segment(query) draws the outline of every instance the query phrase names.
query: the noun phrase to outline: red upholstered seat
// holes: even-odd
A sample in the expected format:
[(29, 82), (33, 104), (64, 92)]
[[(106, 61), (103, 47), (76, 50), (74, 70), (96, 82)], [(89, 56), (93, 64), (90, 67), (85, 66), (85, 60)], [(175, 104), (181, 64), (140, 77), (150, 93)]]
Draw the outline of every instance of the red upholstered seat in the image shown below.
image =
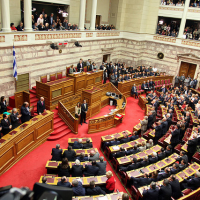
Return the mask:
[(170, 79), (168, 79), (168, 85), (172, 85), (172, 83), (170, 83)]
[(186, 189), (182, 191), (183, 195), (187, 195), (188, 194), (193, 191), (190, 189)]
[(165, 84), (163, 79), (162, 81), (161, 79), (161, 85), (164, 85)]
[(141, 89), (141, 85), (138, 86), (140, 87), (138, 87), (140, 92), (143, 93), (145, 91)]
[(84, 67), (84, 72), (87, 72), (87, 67)]
[(45, 77), (46, 78), (42, 78), (42, 83), (47, 83), (47, 78)]
[(58, 74), (57, 75), (57, 79), (62, 79), (62, 73)]
[(156, 86), (161, 87), (162, 87), (161, 82), (160, 84), (160, 80), (158, 80), (158, 85)]
[(50, 81), (55, 81), (56, 80), (56, 76), (54, 75), (50, 75)]
[(174, 148), (174, 151), (178, 154), (180, 154), (180, 151), (182, 146), (183, 145), (179, 144)]
[(158, 88), (158, 83), (159, 82), (155, 81), (155, 88)]
[(133, 186), (131, 186), (131, 193), (132, 199), (136, 200), (140, 200), (138, 199), (142, 197), (141, 196), (139, 190), (137, 189)]

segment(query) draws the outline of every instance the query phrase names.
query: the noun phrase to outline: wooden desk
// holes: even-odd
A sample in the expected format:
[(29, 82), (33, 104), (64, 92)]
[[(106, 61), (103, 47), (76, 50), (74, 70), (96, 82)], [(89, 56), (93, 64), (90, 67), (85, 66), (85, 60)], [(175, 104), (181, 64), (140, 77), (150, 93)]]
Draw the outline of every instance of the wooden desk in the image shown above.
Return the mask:
[(119, 133), (117, 133), (110, 135), (102, 136), (101, 138), (101, 142), (108, 142), (114, 140), (114, 138), (121, 139), (125, 137), (127, 135), (125, 134), (130, 135), (131, 135), (131, 132), (127, 130), (125, 131), (123, 131)]
[(68, 144), (72, 144), (76, 141), (78, 141), (78, 139), (82, 139), (82, 143), (85, 144), (87, 139), (91, 140), (90, 141), (90, 143), (92, 143), (92, 139), (90, 138), (69, 138), (68, 140)]
[(46, 109), (51, 110), (55, 109), (56, 106), (57, 108), (58, 102), (58, 101), (69, 96), (74, 94), (74, 80), (73, 78), (65, 77), (67, 78), (60, 79), (53, 81), (45, 83), (40, 82), (36, 81), (36, 95), (39, 99), (39, 97), (44, 97), (45, 99), (45, 103)]
[(123, 157), (117, 158), (118, 164), (121, 165), (126, 165), (130, 163), (132, 163), (133, 158), (136, 158), (138, 160), (142, 159), (146, 156), (150, 155), (154, 152), (156, 152), (156, 153), (161, 150), (162, 147), (158, 145), (156, 145), (152, 147), (151, 148), (146, 150), (142, 152), (138, 152), (138, 153)]
[[(92, 181), (94, 180), (95, 181), (95, 185), (102, 185), (106, 183), (107, 179), (107, 177), (105, 176), (96, 176), (94, 177), (80, 177), (79, 179), (83, 180), (82, 181), (82, 183), (84, 187), (89, 186), (91, 180)], [(47, 180), (47, 184), (52, 185), (57, 185), (57, 184), (61, 179), (61, 177), (58, 177), (46, 176)], [(67, 177), (67, 179), (71, 184), (73, 180), (79, 178), (77, 177)], [(39, 182), (40, 183), (42, 183), (42, 180), (43, 176), (41, 176)]]
[(118, 89), (121, 93), (127, 97), (131, 96), (131, 91), (133, 84), (137, 85), (135, 86), (142, 85), (143, 82), (152, 79), (154, 82), (158, 80), (166, 80), (170, 79), (170, 81), (172, 84), (173, 76), (155, 76), (157, 77), (152, 76), (152, 77), (139, 78), (131, 79), (127, 81), (121, 82), (118, 83)]
[[(31, 121), (26, 122), (20, 126), (10, 132), (6, 135), (1, 138), (0, 141), (1, 145), (0, 146), (0, 164), (1, 162), (0, 171), (0, 175), (2, 174), (10, 168), (19, 161), (19, 160), (44, 142), (45, 142), (48, 137), (53, 130), (53, 119), (54, 113), (47, 110), (43, 115), (39, 115), (30, 120)], [(23, 126), (23, 131), (22, 129)]]
[(144, 140), (146, 143), (147, 140), (143, 138), (139, 138), (135, 140), (127, 143), (122, 144), (115, 146), (110, 146), (109, 148), (111, 153), (114, 153), (120, 151), (120, 147), (124, 147), (124, 149), (129, 149), (133, 148), (136, 143), (139, 144), (141, 144)]
[[(86, 154), (90, 154), (93, 149), (95, 152), (98, 152), (98, 149), (96, 148), (92, 148), (90, 149), (72, 149), (76, 152), (76, 156), (78, 156), (82, 153)], [(63, 149), (63, 153), (62, 151), (63, 154), (65, 150), (69, 150), (67, 149)]]
[(141, 95), (139, 95), (139, 100), (138, 104), (142, 110), (145, 110), (146, 106), (146, 104), (149, 102), (145, 99), (147, 98)]
[(139, 123), (133, 127), (133, 131), (140, 131), (141, 129), (141, 123)]

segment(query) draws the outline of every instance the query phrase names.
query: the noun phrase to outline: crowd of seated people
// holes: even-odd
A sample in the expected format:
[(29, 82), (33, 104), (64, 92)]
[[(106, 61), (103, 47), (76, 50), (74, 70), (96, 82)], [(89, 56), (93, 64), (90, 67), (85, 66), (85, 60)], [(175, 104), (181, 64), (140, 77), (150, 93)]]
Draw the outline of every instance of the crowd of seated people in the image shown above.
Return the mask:
[(165, 23), (162, 24), (158, 23), (157, 25), (156, 34), (168, 36), (176, 37), (178, 36), (179, 28), (179, 24), (173, 22), (169, 24)]
[(185, 0), (161, 0), (161, 5), (177, 6), (184, 6)]
[[(32, 107), (30, 108), (28, 102), (23, 102), (25, 103), (21, 106), (20, 115), (18, 112), (17, 108), (13, 108), (11, 113), (8, 113), (7, 111), (7, 107), (8, 105), (4, 96), (2, 96), (1, 99), (0, 105), (1, 109), (0, 110), (0, 114), (2, 114), (3, 119), (1, 120), (0, 127), (0, 138), (5, 135), (9, 133), (12, 130), (16, 128), (22, 124), (20, 123), (24, 123), (28, 121), (32, 118), (32, 112), (33, 108)], [(37, 103), (37, 113), (40, 115), (44, 112), (46, 111), (45, 106), (45, 102), (43, 97), (40, 97), (40, 99)]]

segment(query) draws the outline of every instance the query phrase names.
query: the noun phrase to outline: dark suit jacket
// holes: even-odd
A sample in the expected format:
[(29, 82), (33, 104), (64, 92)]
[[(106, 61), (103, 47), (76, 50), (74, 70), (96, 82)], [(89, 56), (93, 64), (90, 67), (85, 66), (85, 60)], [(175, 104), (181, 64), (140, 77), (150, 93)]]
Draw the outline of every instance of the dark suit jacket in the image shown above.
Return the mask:
[(153, 122), (153, 115), (149, 115), (148, 117), (148, 121), (147, 128), (150, 128), (152, 126)]
[(1, 121), (2, 131), (0, 131), (4, 134), (2, 135), (5, 135), (11, 131), (11, 129), (9, 129), (9, 127), (11, 124), (9, 120), (7, 118), (7, 123), (3, 118)]
[(112, 146), (120, 144), (120, 141), (110, 141), (109, 146)]
[(43, 113), (45, 109), (45, 101), (43, 101), (43, 106), (40, 100), (39, 102), (38, 100), (37, 105), (37, 113), (40, 114), (38, 113)]
[(160, 188), (159, 193), (159, 200), (171, 200), (172, 192), (171, 185), (165, 186), (162, 185)]
[(143, 193), (143, 200), (158, 200), (159, 193), (159, 189), (158, 188), (154, 189), (149, 188), (151, 189), (147, 190), (144, 190)]
[(76, 140), (73, 144), (72, 148), (75, 149), (82, 149), (83, 148), (83, 144), (82, 144), (77, 141)]
[(149, 161), (144, 161), (144, 160), (140, 162), (140, 167), (144, 167), (149, 165)]
[(85, 176), (96, 176), (99, 170), (99, 167), (90, 165), (85, 165), (85, 169), (86, 171), (84, 173)]
[[(81, 66), (79, 62), (77, 65), (77, 71), (80, 72), (80, 70)], [(84, 64), (82, 62), (82, 72), (84, 69)]]
[(83, 144), (83, 149), (86, 149), (93, 148), (93, 144), (91, 143), (85, 143), (87, 144)]
[(193, 189), (191, 190), (195, 190), (200, 187), (200, 177), (196, 178), (198, 177), (193, 177), (195, 178), (189, 178), (191, 179), (187, 180), (186, 181), (188, 188)]
[(89, 161), (88, 157), (84, 156), (86, 157), (77, 157), (77, 158), (80, 162)]
[(20, 124), (19, 118), (18, 120), (17, 117), (18, 113), (14, 114), (12, 113), (10, 116), (12, 126), (12, 130), (13, 129), (17, 128)]
[(161, 160), (165, 158), (166, 157), (166, 153), (164, 152), (162, 152), (158, 154), (158, 160)]
[(130, 171), (134, 169), (138, 169), (140, 166), (140, 162), (136, 162), (138, 163), (133, 163), (129, 165), (128, 164), (127, 171)]
[(58, 167), (58, 176), (61, 177), (63, 176), (70, 177), (70, 169), (69, 165), (68, 168), (62, 168), (62, 167), (61, 163)]
[(184, 155), (180, 157), (175, 160), (180, 162), (179, 163), (184, 159), (186, 162), (187, 164), (188, 162), (188, 156), (186, 155)]
[(172, 154), (172, 150), (165, 150), (166, 157), (170, 156)]
[(85, 113), (88, 109), (88, 104), (86, 102), (86, 109), (83, 103), (81, 106), (81, 113)]
[(30, 113), (25, 106), (22, 106), (21, 109), (21, 116), (22, 114), (21, 119), (22, 123), (23, 123), (30, 120)]
[(72, 177), (82, 177), (83, 175), (83, 166), (81, 165), (73, 165), (72, 168), (71, 172), (72, 170)]
[(157, 140), (161, 138), (163, 130), (162, 129), (161, 125), (157, 126), (155, 128), (155, 139), (157, 139)]
[(131, 142), (132, 141), (138, 139), (139, 136), (138, 135), (134, 135), (129, 138)]
[(158, 161), (158, 157), (150, 157), (149, 160), (149, 164), (150, 164), (154, 163)]
[(139, 178), (131, 177), (131, 180), (133, 184), (136, 188), (141, 187), (147, 185), (149, 185), (152, 181), (152, 179), (151, 178), (147, 178), (141, 177)]
[(125, 156), (126, 152), (124, 151), (120, 151), (116, 153), (114, 157), (117, 158)]
[(106, 194), (105, 191), (104, 191), (98, 186), (93, 187), (95, 188), (89, 188), (91, 187), (86, 188), (86, 195), (101, 195), (101, 194), (105, 195)]
[(0, 113), (3, 114), (4, 112), (8, 112), (7, 111), (6, 101), (5, 100), (5, 104), (1, 102), (0, 103)]
[(101, 162), (97, 162), (96, 164), (99, 169), (97, 175), (105, 175), (106, 174), (106, 170), (107, 162), (105, 161)]
[(196, 139), (190, 140), (188, 140), (188, 144), (187, 151), (190, 153), (195, 153), (198, 141), (197, 137)]
[(69, 160), (67, 161), (74, 161), (75, 159), (76, 154), (74, 150), (69, 150), (71, 151), (65, 150), (63, 154), (64, 159), (65, 157)]
[(60, 149), (52, 148), (52, 159), (50, 160), (57, 161), (61, 161), (62, 159), (62, 149)]
[(141, 151), (137, 148), (135, 151), (135, 149), (131, 149), (126, 151), (126, 155), (136, 154), (137, 153)]
[(171, 134), (172, 134), (171, 140), (171, 144), (175, 144), (179, 143), (179, 139), (180, 129), (178, 129), (174, 130)]
[(124, 138), (120, 140), (121, 145), (123, 143), (128, 143), (130, 140), (129, 136), (128, 138)]
[(57, 186), (68, 187), (70, 188), (71, 186), (72, 185), (68, 182), (66, 182), (62, 183), (61, 181), (57, 183)]
[(166, 121), (162, 123), (162, 132), (163, 130), (162, 135), (165, 135), (168, 129), (168, 122)]

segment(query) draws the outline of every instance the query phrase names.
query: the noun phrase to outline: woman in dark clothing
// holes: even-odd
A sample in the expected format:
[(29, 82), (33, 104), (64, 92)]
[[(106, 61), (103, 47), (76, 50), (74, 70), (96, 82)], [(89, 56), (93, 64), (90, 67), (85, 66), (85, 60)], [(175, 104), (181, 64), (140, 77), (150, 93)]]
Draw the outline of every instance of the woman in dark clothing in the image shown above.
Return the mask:
[(7, 112), (7, 104), (4, 96), (1, 97), (0, 108), (0, 113), (3, 114), (5, 112)]
[(68, 163), (68, 159), (67, 158), (63, 158), (62, 162), (58, 167), (58, 176), (60, 177), (67, 176), (65, 177), (70, 177), (70, 167)]

